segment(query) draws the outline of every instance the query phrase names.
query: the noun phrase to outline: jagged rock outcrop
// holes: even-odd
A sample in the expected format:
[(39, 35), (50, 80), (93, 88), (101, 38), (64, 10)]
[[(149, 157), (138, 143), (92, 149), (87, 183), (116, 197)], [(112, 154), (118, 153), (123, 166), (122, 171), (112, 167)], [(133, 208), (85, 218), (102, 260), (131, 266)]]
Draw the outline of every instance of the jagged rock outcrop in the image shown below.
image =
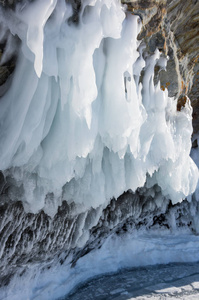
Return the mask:
[[(100, 248), (108, 236), (113, 234), (120, 235), (144, 228), (150, 230), (161, 228), (163, 229), (175, 230), (174, 226), (187, 229), (191, 232), (198, 233), (197, 222), (195, 223), (199, 209), (199, 203), (195, 200), (191, 203), (184, 201), (173, 206), (170, 201), (162, 198), (162, 206), (158, 204), (160, 192), (159, 186), (154, 187), (154, 198), (148, 194), (146, 188), (141, 188), (135, 193), (127, 192), (120, 196), (117, 200), (112, 199), (109, 205), (105, 208), (92, 209), (75, 215), (75, 203), (69, 204), (64, 200), (57, 213), (54, 217), (50, 217), (42, 211), (36, 214), (26, 213), (20, 201), (14, 202), (6, 195), (5, 186), (3, 194), (1, 195), (0, 208), (0, 288), (8, 283), (17, 269), (21, 275), (30, 266), (38, 262), (44, 263), (50, 268), (51, 261), (57, 257), (57, 261), (61, 264), (65, 261), (69, 254), (71, 254), (71, 266), (73, 267), (79, 259), (94, 249)], [(84, 243), (85, 236), (90, 238)], [(176, 226), (172, 221), (174, 217), (176, 221)]]
[(188, 95), (191, 101), (193, 108), (193, 122), (194, 134), (197, 134), (199, 130), (199, 88), (198, 88), (199, 72), (199, 1), (195, 0), (122, 0), (122, 3), (127, 5), (127, 10), (141, 17), (143, 25), (142, 29), (137, 39), (143, 39), (146, 45), (146, 51), (151, 55), (157, 47), (163, 54), (168, 57), (167, 71), (162, 70), (159, 75), (162, 89), (168, 88), (169, 96), (179, 97), (179, 110), (184, 100), (186, 95)]

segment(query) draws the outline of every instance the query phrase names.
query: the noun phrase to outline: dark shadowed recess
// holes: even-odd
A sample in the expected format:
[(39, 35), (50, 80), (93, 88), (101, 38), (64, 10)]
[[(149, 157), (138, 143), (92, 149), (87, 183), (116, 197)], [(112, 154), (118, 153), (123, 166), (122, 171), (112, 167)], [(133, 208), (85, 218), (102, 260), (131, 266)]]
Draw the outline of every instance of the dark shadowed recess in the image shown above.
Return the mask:
[[(157, 205), (156, 197), (159, 197), (161, 192), (158, 186), (153, 186), (154, 195), (152, 198), (145, 188), (138, 189), (135, 193), (127, 192), (122, 195), (117, 199), (112, 199), (108, 205), (99, 216), (99, 208), (91, 209), (75, 215), (75, 203), (69, 204), (64, 199), (55, 216), (52, 218), (42, 211), (36, 214), (24, 212), (22, 201), (12, 201), (9, 197), (9, 190), (13, 188), (11, 181), (6, 182), (1, 174), (0, 219), (0, 272), (1, 276), (0, 281), (1, 285), (6, 285), (14, 273), (19, 269), (22, 274), (27, 266), (39, 262), (50, 263), (53, 258), (57, 257), (61, 265), (65, 261), (69, 254), (72, 255), (71, 268), (75, 265), (78, 259), (93, 250), (101, 247), (107, 237), (113, 234), (119, 235), (138, 230), (143, 227), (147, 230), (162, 228), (172, 230), (173, 228), (173, 219), (175, 219), (175, 227), (184, 227), (196, 234), (196, 228), (191, 211), (199, 211), (199, 206), (198, 202), (194, 200), (190, 203), (186, 200), (173, 206), (169, 200), (163, 199), (162, 205)], [(82, 234), (82, 230), (89, 233), (89, 238), (82, 248), (78, 246), (78, 240)], [(93, 226), (93, 222), (98, 215), (98, 222)]]

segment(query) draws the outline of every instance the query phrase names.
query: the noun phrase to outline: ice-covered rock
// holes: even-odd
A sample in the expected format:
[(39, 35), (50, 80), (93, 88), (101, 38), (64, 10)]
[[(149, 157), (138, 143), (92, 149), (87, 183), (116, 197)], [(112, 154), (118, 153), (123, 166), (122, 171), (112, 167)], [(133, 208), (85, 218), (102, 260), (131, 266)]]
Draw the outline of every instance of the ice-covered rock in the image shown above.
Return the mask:
[[(192, 109), (188, 100), (182, 111), (177, 111), (175, 99), (168, 97), (167, 91), (161, 91), (159, 84), (154, 87), (154, 68), (157, 64), (162, 65), (164, 59), (157, 50), (152, 57), (143, 58), (142, 50), (136, 38), (140, 28), (139, 17), (126, 14), (119, 1), (86, 1), (82, 3), (79, 19), (79, 23), (76, 27), (68, 21), (73, 13), (71, 5), (63, 0), (46, 0), (42, 2), (35, 1), (26, 6), (18, 6), (15, 12), (9, 12), (13, 17), (8, 20), (4, 15), (4, 22), (13, 35), (18, 35), (22, 42), (17, 65), (11, 87), (0, 101), (0, 168), (6, 176), (14, 176), (18, 186), (23, 186), (22, 199), (26, 209), (35, 212), (49, 205), (46, 195), (50, 193), (54, 194), (52, 206), (55, 212), (62, 198), (70, 202), (82, 203), (86, 207), (96, 207), (104, 203), (128, 190), (134, 191), (145, 184), (147, 176), (149, 186), (157, 184), (161, 187), (163, 195), (169, 197), (175, 204), (194, 192), (198, 179), (198, 170), (190, 157), (192, 126)], [(143, 78), (140, 84), (141, 74)]]

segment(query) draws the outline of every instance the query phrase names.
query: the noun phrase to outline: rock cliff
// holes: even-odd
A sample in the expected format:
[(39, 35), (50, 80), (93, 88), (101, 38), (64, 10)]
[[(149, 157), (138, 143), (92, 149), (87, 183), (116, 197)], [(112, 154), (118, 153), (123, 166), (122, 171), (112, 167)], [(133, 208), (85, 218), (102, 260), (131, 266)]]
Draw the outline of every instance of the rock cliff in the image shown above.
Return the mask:
[(193, 107), (193, 122), (194, 134), (197, 134), (199, 130), (199, 88), (198, 88), (199, 72), (199, 1), (195, 0), (122, 0), (122, 3), (126, 5), (127, 11), (139, 15), (142, 20), (143, 26), (138, 38), (144, 40), (146, 47), (146, 51), (151, 55), (157, 47), (163, 54), (168, 57), (167, 71), (162, 70), (159, 74), (162, 89), (168, 88), (169, 96), (174, 96), (178, 98), (178, 109), (181, 109), (181, 107), (186, 100), (186, 96), (189, 96)]

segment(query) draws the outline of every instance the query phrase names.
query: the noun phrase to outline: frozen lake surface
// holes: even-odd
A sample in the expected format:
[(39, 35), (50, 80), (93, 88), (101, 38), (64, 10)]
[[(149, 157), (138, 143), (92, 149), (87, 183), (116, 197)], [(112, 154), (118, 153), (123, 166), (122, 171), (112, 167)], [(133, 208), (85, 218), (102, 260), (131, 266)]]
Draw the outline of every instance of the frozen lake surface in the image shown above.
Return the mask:
[(140, 268), (136, 268), (129, 270), (124, 270), (116, 274), (112, 274), (98, 277), (81, 286), (74, 292), (67, 297), (61, 299), (68, 300), (86, 300), (90, 299), (105, 300), (150, 299), (199, 299), (199, 263), (181, 263), (179, 264), (174, 264), (151, 266)]

